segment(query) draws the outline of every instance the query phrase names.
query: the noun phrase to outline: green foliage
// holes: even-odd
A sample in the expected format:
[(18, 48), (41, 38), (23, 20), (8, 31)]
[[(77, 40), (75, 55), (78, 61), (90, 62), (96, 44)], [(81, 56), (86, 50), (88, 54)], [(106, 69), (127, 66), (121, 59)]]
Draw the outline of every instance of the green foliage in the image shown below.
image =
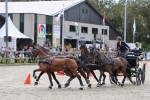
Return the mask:
[[(127, 42), (132, 42), (133, 40), (133, 21), (135, 16), (136, 22), (136, 27), (135, 42), (141, 42), (143, 47), (146, 51), (150, 49), (150, 38), (149, 39), (145, 36), (149, 35), (150, 36), (150, 4), (150, 0), (127, 0), (127, 31)], [(113, 0), (87, 0), (99, 11), (102, 15), (104, 11), (105, 11), (107, 19), (120, 33), (121, 31), (121, 33), (123, 37), (124, 27), (124, 8), (125, 4), (124, 0), (119, 0), (118, 4), (117, 2), (116, 4)]]

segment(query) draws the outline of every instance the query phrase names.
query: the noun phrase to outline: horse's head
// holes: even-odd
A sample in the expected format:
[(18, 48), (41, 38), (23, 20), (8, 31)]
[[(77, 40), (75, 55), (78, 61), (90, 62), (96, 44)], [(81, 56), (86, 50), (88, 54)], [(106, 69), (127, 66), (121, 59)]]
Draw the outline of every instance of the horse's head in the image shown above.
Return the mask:
[(84, 54), (89, 54), (88, 48), (87, 48), (85, 44), (82, 44), (81, 47), (80, 45), (81, 55)]
[(32, 54), (33, 59), (36, 59), (37, 56), (39, 56), (39, 58), (42, 58), (48, 55), (49, 54), (49, 50), (48, 50), (41, 46), (35, 46), (35, 49), (33, 49)]

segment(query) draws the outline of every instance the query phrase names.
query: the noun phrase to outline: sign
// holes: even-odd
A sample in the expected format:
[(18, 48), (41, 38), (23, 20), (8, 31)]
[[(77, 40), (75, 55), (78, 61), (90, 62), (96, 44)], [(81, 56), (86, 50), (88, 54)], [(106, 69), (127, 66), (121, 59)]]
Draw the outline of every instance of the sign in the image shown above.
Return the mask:
[(150, 61), (150, 52), (148, 52), (146, 56), (148, 61), (149, 59)]
[(45, 38), (46, 34), (46, 24), (39, 24), (38, 27), (38, 37), (41, 38)]
[(58, 25), (54, 25), (53, 28), (53, 32), (56, 38), (59, 39), (60, 39), (60, 26)]

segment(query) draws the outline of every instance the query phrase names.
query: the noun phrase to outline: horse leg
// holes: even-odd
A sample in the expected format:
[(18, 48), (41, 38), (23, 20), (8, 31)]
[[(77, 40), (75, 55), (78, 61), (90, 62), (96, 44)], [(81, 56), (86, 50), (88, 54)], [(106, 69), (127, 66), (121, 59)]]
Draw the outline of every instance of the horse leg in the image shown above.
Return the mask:
[(53, 84), (51, 74), (50, 72), (47, 72), (49, 78), (50, 84), (49, 88), (52, 89)]
[(33, 76), (36, 80), (37, 78), (36, 72), (38, 71), (41, 71), (41, 69), (37, 69), (33, 71)]
[(98, 82), (97, 87), (101, 87), (101, 81), (102, 75), (105, 73), (102, 71), (100, 71), (99, 81)]
[(86, 75), (81, 67), (79, 67), (78, 70), (84, 78), (86, 82), (87, 83), (89, 88), (91, 88), (90, 80), (86, 77)]
[(120, 84), (116, 79), (115, 77), (117, 77), (113, 75), (112, 71), (107, 72), (109, 73), (111, 78), (113, 82), (117, 85), (117, 82), (120, 86)]
[(65, 88), (69, 86), (71, 81), (77, 76), (71, 76), (67, 81), (65, 84)]
[(78, 89), (83, 90), (83, 86), (84, 86), (80, 76), (78, 73), (75, 73), (75, 74), (77, 77), (80, 83), (80, 86), (82, 86)]
[(105, 85), (105, 82), (106, 76), (103, 72), (103, 80), (102, 85)]
[(34, 85), (38, 85), (38, 84), (40, 77), (44, 74), (43, 70), (39, 75), (38, 78), (37, 78), (35, 83), (34, 84)]
[(124, 83), (126, 79), (126, 75), (124, 73), (124, 77), (122, 81), (121, 86), (124, 86)]
[(93, 70), (90, 72), (92, 73), (94, 77), (97, 82), (99, 81), (95, 74)]
[(56, 76), (54, 72), (51, 72), (51, 74), (58, 85), (58, 88), (61, 88), (61, 85), (57, 79)]
[(76, 70), (72, 69), (69, 70), (72, 71), (72, 72), (78, 79), (81, 87), (78, 89), (83, 90), (83, 86), (84, 86), (82, 81), (81, 78), (81, 77)]

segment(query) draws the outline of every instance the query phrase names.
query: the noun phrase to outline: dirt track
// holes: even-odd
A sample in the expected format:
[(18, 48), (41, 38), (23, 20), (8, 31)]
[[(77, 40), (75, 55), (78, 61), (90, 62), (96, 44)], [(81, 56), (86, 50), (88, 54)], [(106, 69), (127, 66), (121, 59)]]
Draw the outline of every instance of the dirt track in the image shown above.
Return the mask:
[[(139, 86), (135, 85), (133, 85), (127, 80), (124, 87), (120, 87), (115, 85), (111, 85), (107, 76), (106, 81), (106, 85), (98, 88), (96, 85), (97, 83), (93, 77), (90, 77), (92, 88), (90, 89), (85, 85), (83, 91), (79, 89), (79, 83), (77, 79), (74, 79), (71, 83), (71, 85), (67, 88), (58, 89), (56, 84), (53, 80), (54, 86), (52, 90), (48, 89), (49, 83), (48, 77), (45, 73), (42, 77), (38, 86), (34, 86), (35, 79), (31, 78), (32, 84), (28, 85), (24, 85), (24, 82), (29, 72), (30, 73), (32, 77), (32, 71), (39, 67), (36, 65), (32, 65), (26, 66), (28, 65), (20, 66), (0, 66), (0, 100), (49, 100), (92, 100), (90, 99), (97, 100), (101, 100), (99, 99), (106, 100), (149, 100), (150, 96), (149, 94), (150, 92), (150, 64), (148, 61), (148, 64), (146, 68), (146, 79), (145, 84)], [(68, 78), (67, 76), (57, 76), (58, 80), (61, 82), (62, 86), (64, 85)], [(97, 72), (96, 70), (97, 76), (99, 76), (98, 70)], [(85, 84), (84, 78), (83, 80), (84, 84)]]

